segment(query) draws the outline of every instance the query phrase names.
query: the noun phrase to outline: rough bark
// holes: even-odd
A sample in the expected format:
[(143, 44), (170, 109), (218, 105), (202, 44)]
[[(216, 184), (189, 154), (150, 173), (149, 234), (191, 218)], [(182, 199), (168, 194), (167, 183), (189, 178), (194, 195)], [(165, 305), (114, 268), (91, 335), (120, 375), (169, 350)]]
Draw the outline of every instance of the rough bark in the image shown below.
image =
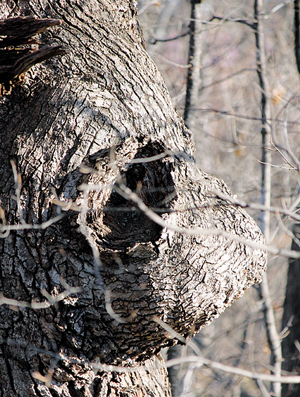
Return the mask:
[[(249, 287), (260, 280), (265, 267), (265, 255), (263, 251), (234, 240), (234, 235), (263, 244), (263, 237), (256, 224), (244, 211), (218, 196), (218, 192), (230, 194), (224, 183), (200, 171), (195, 165), (190, 134), (172, 104), (161, 75), (145, 51), (136, 14), (135, 2), (110, 0), (78, 1), (33, 1), (17, 4), (7, 1), (1, 4), (1, 17), (33, 15), (38, 18), (62, 19), (62, 25), (44, 33), (42, 39), (47, 46), (62, 46), (70, 51), (67, 55), (52, 58), (31, 68), (22, 86), (14, 87), (10, 95), (1, 99), (0, 118), (0, 216), (2, 223), (0, 245), (0, 289), (5, 298), (18, 300), (23, 307), (16, 307), (13, 302), (2, 299), (0, 309), (0, 396), (139, 396), (170, 395), (166, 372), (156, 356), (161, 348), (175, 344), (177, 339), (156, 322), (157, 317), (188, 339), (234, 302)], [(94, 362), (133, 367), (137, 372), (97, 372)], [(188, 234), (165, 227), (161, 221), (186, 229)], [(190, 232), (190, 228), (215, 229), (213, 234)], [(145, 205), (154, 211), (148, 215), (143, 212)], [(38, 310), (36, 301), (47, 304)], [(231, 233), (233, 237), (223, 236), (220, 231)], [(82, 288), (76, 293), (67, 286)], [(58, 294), (66, 290), (65, 298)]]
[[(191, 0), (191, 14), (189, 28), (190, 26), (189, 47), (188, 62), (190, 66), (187, 75), (187, 83), (184, 114), (183, 118), (186, 125), (192, 132), (197, 122), (197, 106), (199, 103), (199, 90), (202, 82), (200, 74), (201, 67), (202, 43), (202, 7), (201, 0)], [(178, 366), (173, 366), (168, 368), (168, 373), (173, 397), (181, 396), (183, 392), (184, 380), (180, 373), (183, 369)], [(173, 359), (182, 355), (182, 346), (176, 345), (168, 349), (168, 359)]]

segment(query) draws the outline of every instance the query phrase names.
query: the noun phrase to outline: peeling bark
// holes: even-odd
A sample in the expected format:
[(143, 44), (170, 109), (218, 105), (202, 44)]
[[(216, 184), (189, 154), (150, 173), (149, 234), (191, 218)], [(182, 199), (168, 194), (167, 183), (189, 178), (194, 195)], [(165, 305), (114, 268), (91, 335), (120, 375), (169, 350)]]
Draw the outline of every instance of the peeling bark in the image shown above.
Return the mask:
[[(193, 336), (201, 327), (209, 323), (243, 294), (244, 290), (260, 280), (265, 267), (265, 253), (220, 234), (183, 233), (156, 223), (145, 214), (137, 203), (138, 199), (166, 223), (188, 229), (197, 228), (221, 230), (263, 244), (263, 237), (257, 226), (244, 210), (219, 197), (218, 192), (231, 194), (223, 182), (200, 171), (195, 164), (190, 134), (174, 107), (160, 74), (145, 50), (133, 2), (125, 1), (31, 1), (16, 7), (7, 1), (1, 11), (1, 17), (32, 15), (39, 18), (61, 19), (64, 24), (42, 34), (45, 45), (62, 46), (70, 51), (67, 55), (50, 59), (29, 69), (24, 85), (13, 88), (11, 95), (1, 98), (0, 120), (0, 217), (2, 221), (0, 245), (0, 289), (5, 297), (27, 303), (32, 307), (0, 306), (0, 396), (169, 396), (170, 392), (165, 370), (156, 356), (162, 347), (174, 345), (178, 341), (155, 321), (156, 316), (186, 338)], [(81, 287), (81, 292), (71, 294), (40, 310), (36, 309), (31, 300), (51, 302), (69, 287)], [(137, 372), (96, 372), (95, 363), (133, 367)], [(128, 188), (137, 195), (128, 196)]]

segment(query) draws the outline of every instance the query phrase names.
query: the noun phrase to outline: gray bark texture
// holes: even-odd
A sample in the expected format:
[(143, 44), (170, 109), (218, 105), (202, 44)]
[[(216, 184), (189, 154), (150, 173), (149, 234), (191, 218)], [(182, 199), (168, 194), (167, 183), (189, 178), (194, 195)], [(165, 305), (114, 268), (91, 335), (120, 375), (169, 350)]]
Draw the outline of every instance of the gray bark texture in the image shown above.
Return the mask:
[[(266, 262), (264, 250), (251, 247), (251, 242), (263, 244), (264, 240), (259, 228), (243, 209), (236, 207), (223, 196), (231, 194), (223, 182), (200, 171), (195, 164), (191, 136), (173, 105), (161, 76), (145, 50), (134, 1), (117, 0), (53, 0), (14, 2), (0, 1), (0, 17), (4, 19), (21, 16), (50, 19), (51, 29), (35, 29), (34, 33), (45, 32), (35, 41), (17, 41), (1, 50), (2, 83), (0, 105), (0, 303), (0, 396), (171, 396), (165, 368), (159, 354), (160, 348), (178, 343), (177, 335), (165, 330), (164, 323), (185, 338), (190, 338), (234, 302), (251, 285), (260, 281)], [(125, 367), (124, 372), (110, 372), (99, 364)], [(11, 50), (23, 60), (4, 62)], [(12, 33), (0, 34), (0, 41), (17, 35), (15, 28)], [(51, 49), (44, 55), (43, 45)], [(237, 240), (241, 236), (249, 245)]]

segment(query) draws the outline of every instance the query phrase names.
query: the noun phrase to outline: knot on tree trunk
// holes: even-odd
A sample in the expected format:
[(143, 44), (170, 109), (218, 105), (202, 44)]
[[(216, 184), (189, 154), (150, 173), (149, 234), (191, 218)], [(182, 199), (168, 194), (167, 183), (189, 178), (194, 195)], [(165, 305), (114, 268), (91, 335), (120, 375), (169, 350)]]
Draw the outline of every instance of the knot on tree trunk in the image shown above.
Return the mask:
[[(230, 193), (224, 183), (199, 171), (193, 161), (184, 161), (180, 155), (171, 156), (162, 142), (141, 136), (137, 138), (130, 138), (115, 146), (101, 150), (91, 155), (82, 170), (87, 174), (81, 179), (79, 188), (83, 193), (77, 198), (77, 204), (83, 209), (77, 221), (90, 246), (99, 253), (98, 268), (100, 279), (89, 278), (89, 293), (85, 292), (79, 296), (75, 307), (65, 306), (61, 313), (63, 323), (69, 324), (66, 335), (71, 347), (79, 346), (89, 359), (99, 358), (101, 362), (119, 363), (130, 358), (144, 360), (156, 353), (163, 347), (177, 343), (176, 332), (188, 339), (204, 325), (209, 323), (244, 292), (253, 282), (259, 282), (265, 267), (265, 253), (259, 248), (251, 247), (252, 242), (264, 244), (264, 238), (255, 223), (244, 210), (234, 206), (230, 200)], [(175, 334), (169, 333), (160, 321), (173, 329)]]

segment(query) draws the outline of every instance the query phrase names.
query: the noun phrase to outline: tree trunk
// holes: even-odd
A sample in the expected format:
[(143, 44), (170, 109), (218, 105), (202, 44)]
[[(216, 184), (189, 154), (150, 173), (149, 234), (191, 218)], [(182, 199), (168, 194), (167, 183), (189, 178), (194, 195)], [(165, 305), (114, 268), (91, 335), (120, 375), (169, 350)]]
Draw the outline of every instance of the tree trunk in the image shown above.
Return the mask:
[[(0, 259), (1, 270), (0, 287), (3, 296), (0, 300), (0, 395), (5, 396), (169, 396), (170, 392), (165, 369), (157, 355), (162, 347), (177, 343), (176, 337), (165, 330), (161, 320), (185, 338), (193, 336), (201, 327), (209, 323), (254, 283), (259, 282), (265, 267), (265, 253), (260, 249), (251, 247), (251, 242), (264, 243), (263, 237), (254, 221), (241, 209), (222, 197), (230, 194), (224, 183), (198, 170), (193, 159), (193, 146), (189, 132), (173, 106), (161, 76), (145, 50), (137, 18), (134, 2), (122, 0), (64, 1), (32, 1), (18, 4), (8, 1), (1, 5), (1, 18), (32, 15), (38, 18), (60, 19), (64, 23), (42, 35), (44, 44), (68, 49), (68, 54), (46, 60), (43, 64), (35, 65), (18, 84), (11, 76), (5, 82), (4, 96), (0, 99), (0, 216), (1, 220)], [(98, 363), (125, 367), (124, 372), (110, 372)], [(249, 246), (237, 240), (241, 235)]]
[[(287, 326), (287, 331), (285, 336), (282, 340), (282, 355), (284, 360), (282, 364), (282, 369), (294, 373), (298, 375), (300, 367), (299, 351), (300, 331), (300, 309), (299, 305), (300, 297), (299, 285), (300, 281), (300, 276), (299, 267), (300, 263), (299, 259), (294, 259), (290, 258), (289, 262), (287, 279), (286, 294), (284, 305), (284, 310), (282, 322), (282, 327), (284, 330)], [(293, 397), (299, 396), (300, 390), (300, 384), (282, 384), (282, 397), (290, 396)], [(300, 235), (299, 230), (300, 224), (294, 224), (293, 233), (298, 242), (293, 240), (291, 249), (299, 252), (299, 239)]]
[[(282, 369), (294, 373), (299, 374), (300, 364), (299, 352), (300, 330), (300, 308), (299, 304), (300, 298), (300, 292), (299, 288), (300, 278), (300, 260), (291, 258), (290, 257), (289, 261), (286, 288), (286, 292), (284, 304), (284, 310), (282, 320), (282, 329), (286, 329), (286, 333), (282, 341), (282, 357), (283, 355)], [(294, 17), (295, 55), (298, 72), (300, 75), (300, 17), (299, 0), (294, 0)], [(297, 397), (300, 393), (300, 384), (282, 384), (282, 396)], [(295, 223), (293, 227), (293, 234), (295, 237), (292, 242), (291, 249), (300, 252), (299, 240), (300, 234), (300, 224)]]

